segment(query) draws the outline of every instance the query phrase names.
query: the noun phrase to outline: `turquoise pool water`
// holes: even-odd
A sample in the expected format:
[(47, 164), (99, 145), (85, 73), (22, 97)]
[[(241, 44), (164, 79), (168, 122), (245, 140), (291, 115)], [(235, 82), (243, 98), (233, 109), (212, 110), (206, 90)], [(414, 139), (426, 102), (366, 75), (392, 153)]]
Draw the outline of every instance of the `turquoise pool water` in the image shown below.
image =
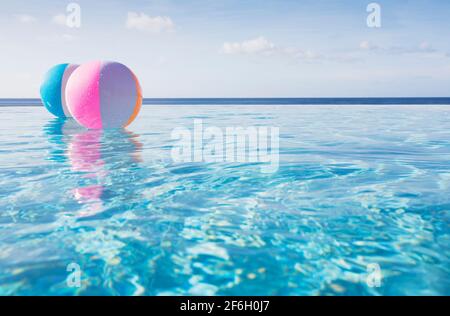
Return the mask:
[[(64, 123), (53, 118), (41, 107), (0, 107), (2, 122), (0, 128), (0, 294), (49, 295), (432, 295), (450, 295), (450, 107), (446, 106), (144, 106), (140, 115), (127, 131), (85, 131), (69, 120)], [(276, 126), (280, 130), (279, 169), (272, 173), (262, 173), (258, 163), (175, 163), (171, 157), (173, 129), (181, 126), (191, 128), (196, 117), (205, 124), (223, 128), (230, 126)], [(72, 272), (67, 270), (72, 263), (79, 267), (81, 279), (77, 285), (68, 282)], [(369, 282), (374, 265), (379, 267), (376, 284)]]

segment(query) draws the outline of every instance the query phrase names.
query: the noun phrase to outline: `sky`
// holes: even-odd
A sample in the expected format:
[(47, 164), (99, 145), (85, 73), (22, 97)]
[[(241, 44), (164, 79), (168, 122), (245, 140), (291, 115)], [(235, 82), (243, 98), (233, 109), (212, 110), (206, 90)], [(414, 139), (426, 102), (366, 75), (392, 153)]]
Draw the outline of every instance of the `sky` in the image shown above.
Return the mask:
[[(415, 97), (450, 96), (450, 0), (373, 1), (355, 0), (181, 0), (74, 1), (80, 8), (79, 28), (67, 22), (70, 12), (67, 8), (71, 1), (52, 0), (30, 1), (15, 0), (0, 2), (0, 98), (39, 98), (39, 86), (46, 71), (55, 64), (68, 62), (80, 64), (94, 60), (111, 60), (123, 63), (132, 69), (140, 80), (144, 97), (349, 97)], [(369, 27), (367, 6), (375, 1), (380, 7), (380, 27)]]

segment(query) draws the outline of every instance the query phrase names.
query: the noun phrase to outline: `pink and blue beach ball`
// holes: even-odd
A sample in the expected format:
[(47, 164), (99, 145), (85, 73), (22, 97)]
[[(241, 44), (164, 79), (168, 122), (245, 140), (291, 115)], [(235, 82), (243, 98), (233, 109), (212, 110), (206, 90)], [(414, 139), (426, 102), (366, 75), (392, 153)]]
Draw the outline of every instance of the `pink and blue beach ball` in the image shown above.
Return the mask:
[(57, 117), (61, 118), (72, 117), (67, 107), (67, 103), (65, 97), (65, 93), (67, 82), (71, 75), (79, 65), (66, 63), (57, 65), (51, 68), (46, 74), (40, 88), (40, 93), (42, 102), (48, 111)]
[(134, 73), (126, 66), (117, 62), (110, 62), (94, 61), (80, 66), (75, 70), (68, 80), (66, 90), (66, 97), (68, 108), (74, 119), (83, 126), (89, 129), (112, 128), (124, 127), (130, 124), (136, 117), (140, 110), (142, 102), (142, 91), (138, 80)]

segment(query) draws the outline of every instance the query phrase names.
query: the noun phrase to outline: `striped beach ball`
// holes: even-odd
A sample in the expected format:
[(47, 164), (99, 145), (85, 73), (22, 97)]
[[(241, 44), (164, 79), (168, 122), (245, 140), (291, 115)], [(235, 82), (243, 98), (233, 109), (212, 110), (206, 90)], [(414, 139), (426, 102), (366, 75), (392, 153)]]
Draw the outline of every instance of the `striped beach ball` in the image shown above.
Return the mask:
[(71, 117), (70, 113), (67, 107), (67, 103), (65, 97), (65, 92), (68, 79), (78, 66), (79, 65), (66, 63), (64, 64), (59, 64), (51, 68), (46, 74), (40, 88), (40, 93), (42, 102), (48, 111), (57, 117), (62, 118)]
[(141, 107), (142, 101), (142, 91), (137, 78), (131, 70), (123, 64), (116, 62), (110, 62), (94, 61), (82, 65), (77, 68), (70, 77), (66, 89), (66, 98), (69, 110), (75, 120), (83, 126), (89, 129), (112, 128), (124, 127), (130, 124), (136, 117)]

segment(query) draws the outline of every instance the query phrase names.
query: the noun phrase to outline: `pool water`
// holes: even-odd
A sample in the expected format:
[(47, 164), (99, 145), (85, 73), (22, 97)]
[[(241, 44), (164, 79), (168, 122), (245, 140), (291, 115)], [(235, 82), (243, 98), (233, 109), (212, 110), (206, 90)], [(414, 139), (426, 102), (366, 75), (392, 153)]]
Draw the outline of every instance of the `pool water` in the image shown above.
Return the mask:
[[(146, 105), (129, 129), (121, 131), (87, 131), (77, 126), (72, 120), (62, 121), (53, 118), (41, 107), (0, 107), (2, 122), (0, 128), (0, 295), (422, 295), (450, 295), (450, 106), (150, 106)], [(201, 119), (205, 124), (222, 128), (229, 126), (279, 126), (279, 167), (276, 172), (263, 173), (258, 163), (206, 162), (174, 162), (171, 155), (174, 142), (170, 133), (177, 127), (192, 128), (194, 119)], [(79, 283), (71, 283), (74, 264), (78, 269)], [(371, 282), (375, 266), (377, 282)]]

